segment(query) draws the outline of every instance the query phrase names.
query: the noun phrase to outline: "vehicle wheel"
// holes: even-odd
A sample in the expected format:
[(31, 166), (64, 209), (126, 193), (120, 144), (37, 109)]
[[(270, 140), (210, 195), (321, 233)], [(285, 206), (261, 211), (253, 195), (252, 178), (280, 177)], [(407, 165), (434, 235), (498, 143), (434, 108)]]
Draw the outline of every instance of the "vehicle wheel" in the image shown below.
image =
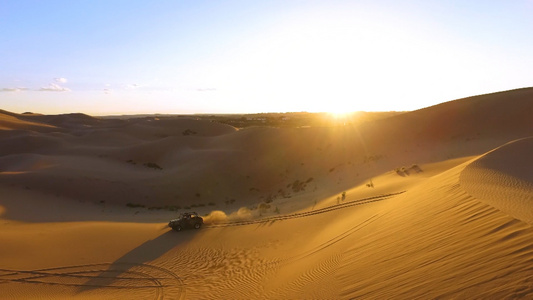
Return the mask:
[(182, 229), (183, 228), (179, 225), (176, 226), (172, 228), (176, 231), (181, 231)]
[(195, 229), (199, 229), (201, 226), (201, 224), (200, 223), (196, 223), (194, 226)]

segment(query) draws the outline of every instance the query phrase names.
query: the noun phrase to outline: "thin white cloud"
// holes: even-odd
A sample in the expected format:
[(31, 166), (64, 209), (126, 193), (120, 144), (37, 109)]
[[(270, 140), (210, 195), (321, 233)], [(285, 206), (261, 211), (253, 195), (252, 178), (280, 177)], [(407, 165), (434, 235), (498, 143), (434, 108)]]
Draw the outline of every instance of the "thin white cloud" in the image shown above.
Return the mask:
[(0, 89), (1, 92), (17, 92), (24, 91), (28, 90), (28, 88), (18, 87), (14, 88), (4, 88)]
[(55, 82), (62, 83), (67, 83), (67, 79), (62, 77), (58, 78), (54, 78)]
[(64, 92), (71, 91), (70, 89), (63, 87), (55, 83), (50, 83), (49, 85), (45, 87), (41, 87), (39, 90), (39, 91), (43, 91), (60, 92)]

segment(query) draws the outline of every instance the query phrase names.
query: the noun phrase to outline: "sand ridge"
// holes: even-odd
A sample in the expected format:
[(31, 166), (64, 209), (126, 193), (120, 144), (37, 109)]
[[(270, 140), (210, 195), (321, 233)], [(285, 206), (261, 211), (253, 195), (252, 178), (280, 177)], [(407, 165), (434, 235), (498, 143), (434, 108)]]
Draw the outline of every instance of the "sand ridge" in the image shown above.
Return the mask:
[(533, 151), (533, 138), (526, 138), (513, 141), (498, 148), (482, 156), (467, 167), (461, 174), (461, 183), (463, 187), (468, 193), (485, 202), (504, 211), (514, 217), (530, 224), (533, 224), (533, 213), (530, 208), (533, 201), (533, 176), (531, 171), (533, 168), (533, 163), (528, 157)]

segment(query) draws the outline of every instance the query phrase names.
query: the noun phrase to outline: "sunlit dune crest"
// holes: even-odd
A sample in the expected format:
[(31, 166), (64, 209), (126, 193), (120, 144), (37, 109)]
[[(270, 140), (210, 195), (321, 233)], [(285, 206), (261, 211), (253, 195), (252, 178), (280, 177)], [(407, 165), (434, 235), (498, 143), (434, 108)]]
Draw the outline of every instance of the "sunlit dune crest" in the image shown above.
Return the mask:
[[(319, 114), (259, 114), (255, 115), (98, 117), (81, 114), (54, 115), (18, 114), (0, 110), (0, 294), (6, 298), (133, 299), (472, 299), (532, 298), (533, 223), (533, 181), (530, 155), (533, 150), (533, 87), (455, 100), (412, 112)], [(171, 230), (166, 224), (183, 212), (197, 212), (205, 221), (200, 229)]]

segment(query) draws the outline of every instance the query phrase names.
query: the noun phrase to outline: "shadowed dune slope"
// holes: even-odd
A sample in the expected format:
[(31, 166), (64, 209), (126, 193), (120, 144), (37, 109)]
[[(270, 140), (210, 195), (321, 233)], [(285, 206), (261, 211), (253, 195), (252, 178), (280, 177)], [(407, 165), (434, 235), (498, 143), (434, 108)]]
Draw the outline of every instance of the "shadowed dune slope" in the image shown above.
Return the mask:
[[(152, 117), (124, 120), (101, 119), (79, 114), (48, 116), (2, 112), (6, 119), (10, 117), (9, 130), (1, 130), (0, 169), (3, 183), (17, 187), (27, 187), (62, 197), (95, 202), (104, 201), (117, 204), (134, 203), (147, 206), (184, 205), (214, 203), (220, 206), (231, 200), (238, 204), (257, 203), (274, 198), (296, 197), (311, 190), (326, 194), (334, 194), (367, 181), (373, 177), (395, 168), (481, 154), (513, 139), (533, 134), (532, 114), (533, 104), (533, 89), (522, 89), (461, 99), (357, 126), (297, 128), (251, 128), (239, 130), (227, 125), (188, 118), (158, 118)], [(35, 154), (52, 163), (47, 168), (33, 169), (22, 169), (26, 157), (34, 162)], [(29, 121), (38, 123), (31, 130), (24, 126)], [(65, 182), (70, 182), (71, 189), (63, 187)]]
[[(506, 138), (517, 136), (517, 138), (532, 135), (533, 129), (533, 121), (529, 116), (533, 115), (533, 87), (464, 98), (442, 103), (437, 105), (411, 112), (392, 117), (386, 120), (375, 122), (383, 126), (395, 127), (397, 132), (406, 135), (408, 130), (415, 129), (412, 133), (414, 138), (440, 140), (444, 138), (481, 138), (486, 137), (497, 138), (502, 136)], [(369, 131), (375, 126), (368, 126)]]
[[(490, 150), (512, 140), (533, 135), (533, 105), (533, 88), (521, 89), (470, 97), (442, 103), (438, 105), (399, 115), (386, 119), (363, 125), (361, 131), (364, 139), (374, 141), (367, 147), (379, 149), (389, 146), (396, 147), (399, 153), (413, 154), (430, 159), (434, 159), (432, 152), (443, 154), (448, 147), (450, 156), (477, 155)], [(420, 148), (424, 149), (427, 153), (423, 153)], [(480, 149), (486, 149), (480, 153)]]
[(522, 221), (533, 224), (533, 160), (529, 158), (533, 151), (533, 138), (526, 138), (520, 140), (514, 141), (504, 145), (484, 155), (471, 164), (462, 172), (461, 179), (461, 184), (468, 193), (481, 200), (497, 208)]

